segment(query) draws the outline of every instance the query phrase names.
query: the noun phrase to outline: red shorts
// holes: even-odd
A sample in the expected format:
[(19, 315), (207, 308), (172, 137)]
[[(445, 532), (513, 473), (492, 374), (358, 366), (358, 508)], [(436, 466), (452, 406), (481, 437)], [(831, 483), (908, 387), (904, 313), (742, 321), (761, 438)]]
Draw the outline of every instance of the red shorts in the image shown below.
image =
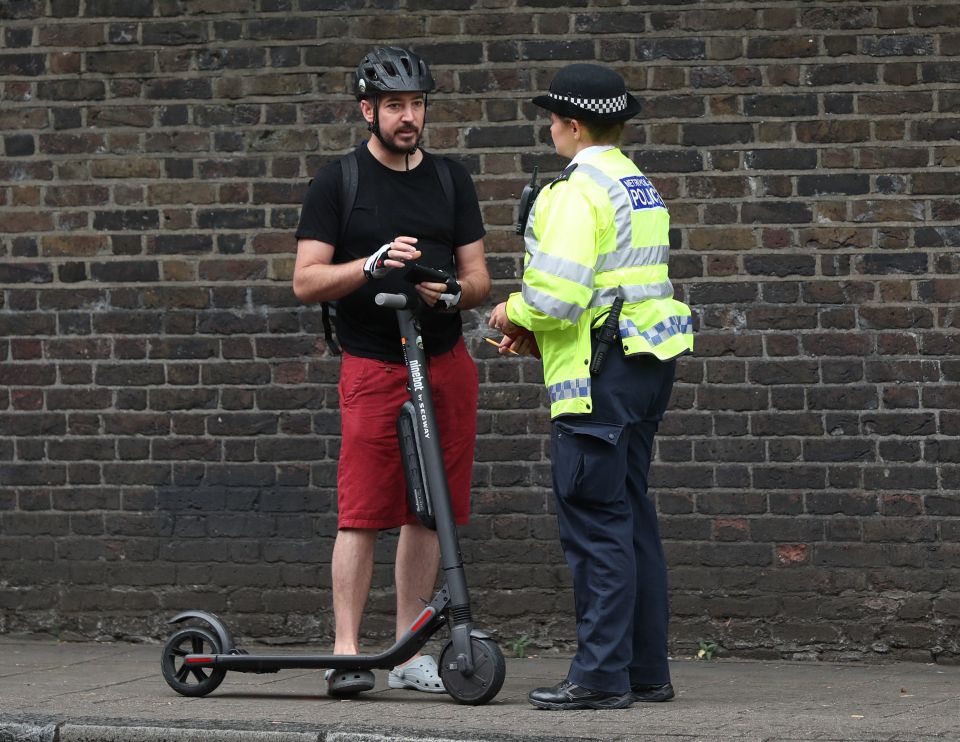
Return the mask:
[[(401, 461), (396, 425), (400, 407), (410, 397), (406, 391), (407, 374), (406, 365), (354, 356), (344, 352), (339, 383), (342, 435), (338, 471), (338, 527), (343, 528), (388, 529), (417, 521), (407, 505), (406, 483)], [(452, 351), (428, 358), (428, 371), (454, 515), (457, 525), (468, 523), (478, 401), (478, 375), (476, 366), (461, 337)]]

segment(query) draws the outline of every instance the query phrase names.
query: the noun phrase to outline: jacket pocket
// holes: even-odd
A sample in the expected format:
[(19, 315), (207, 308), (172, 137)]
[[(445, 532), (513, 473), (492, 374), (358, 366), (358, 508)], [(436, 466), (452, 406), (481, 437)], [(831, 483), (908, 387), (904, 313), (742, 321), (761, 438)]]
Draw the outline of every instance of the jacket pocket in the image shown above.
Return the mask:
[(623, 439), (623, 426), (591, 421), (575, 421), (560, 419), (553, 423), (551, 442), (551, 456), (554, 488), (558, 497), (571, 502), (603, 504), (617, 499), (625, 481), (626, 467), (625, 446), (620, 444)]

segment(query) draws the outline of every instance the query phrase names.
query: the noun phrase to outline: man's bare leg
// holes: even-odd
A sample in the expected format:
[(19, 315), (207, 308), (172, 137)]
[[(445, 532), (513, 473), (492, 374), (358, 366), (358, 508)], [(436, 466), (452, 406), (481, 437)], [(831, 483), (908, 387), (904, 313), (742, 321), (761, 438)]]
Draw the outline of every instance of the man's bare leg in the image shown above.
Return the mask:
[(397, 549), (395, 568), (395, 575), (397, 598), (397, 612), (396, 635), (398, 639), (407, 631), (433, 596), (439, 562), (439, 546), (436, 532), (417, 523), (405, 525), (401, 528)]
[(333, 605), (335, 621), (335, 637), (334, 654), (359, 654), (358, 637), (360, 624), (371, 586), (374, 560), (374, 548), (378, 531), (366, 529), (340, 529), (336, 537), (332, 559)]

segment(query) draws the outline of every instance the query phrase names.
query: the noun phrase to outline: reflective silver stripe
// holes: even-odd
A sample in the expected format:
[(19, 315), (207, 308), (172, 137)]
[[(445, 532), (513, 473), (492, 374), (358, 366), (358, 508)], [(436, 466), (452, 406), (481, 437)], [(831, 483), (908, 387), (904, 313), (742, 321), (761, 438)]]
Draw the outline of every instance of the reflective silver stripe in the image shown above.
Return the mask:
[(545, 253), (538, 250), (531, 258), (528, 266), (545, 273), (565, 279), (586, 287), (593, 286), (594, 273), (592, 269), (562, 257)]
[[(614, 209), (614, 224), (616, 231), (616, 252), (625, 251), (632, 247), (632, 206), (625, 190), (619, 182), (596, 167), (588, 163), (584, 163), (579, 165), (575, 173), (583, 174), (595, 181), (598, 185), (606, 190), (609, 199)], [(599, 256), (595, 269), (598, 273), (601, 269), (601, 264), (605, 256)]]
[(673, 296), (672, 283), (669, 280), (657, 283), (604, 288), (595, 290), (589, 307), (602, 307), (611, 305), (618, 296), (622, 296), (625, 302), (637, 302), (652, 299), (665, 299)]
[(687, 316), (672, 316), (641, 332), (630, 319), (620, 320), (620, 332), (621, 338), (640, 337), (644, 339), (651, 345), (657, 345), (678, 334), (692, 334), (693, 328), (692, 318)]
[[(535, 236), (533, 226), (537, 202), (535, 201), (529, 215), (524, 237), (525, 249), (529, 256), (526, 266), (545, 273), (561, 277), (585, 286), (593, 286), (593, 273), (591, 269), (560, 257), (543, 253), (539, 248), (539, 241)], [(572, 323), (576, 323), (583, 311), (584, 307), (557, 299), (551, 295), (533, 288), (524, 282), (521, 288), (522, 297), (529, 306), (551, 317), (568, 320)]]
[(547, 390), (551, 404), (563, 400), (590, 396), (591, 382), (590, 378), (575, 378), (577, 379), (567, 380), (547, 386)]
[(537, 201), (535, 200), (528, 217), (527, 223), (524, 232), (524, 244), (526, 253), (532, 257), (537, 251), (540, 243), (534, 234), (534, 224)]
[(598, 272), (668, 263), (669, 257), (669, 244), (644, 248), (630, 247), (623, 250), (619, 249), (599, 256), (597, 263), (596, 271)]
[(575, 324), (583, 312), (584, 308), (569, 302), (562, 301), (550, 295), (532, 288), (524, 282), (521, 289), (522, 299), (531, 307), (551, 317), (567, 320)]

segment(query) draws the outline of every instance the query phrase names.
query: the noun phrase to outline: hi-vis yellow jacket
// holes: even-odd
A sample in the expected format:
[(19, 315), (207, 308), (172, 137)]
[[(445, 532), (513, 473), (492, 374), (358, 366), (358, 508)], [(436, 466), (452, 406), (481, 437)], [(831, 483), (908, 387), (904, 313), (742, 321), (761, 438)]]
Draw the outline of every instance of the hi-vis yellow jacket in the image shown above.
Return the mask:
[(509, 296), (505, 310), (512, 323), (533, 330), (543, 358), (545, 382), (551, 403), (551, 416), (591, 413), (591, 328), (600, 323), (617, 296), (624, 297), (619, 323), (623, 352), (629, 356), (646, 353), (666, 360), (693, 350), (693, 332), (690, 308), (675, 299), (668, 275), (669, 213), (654, 186), (618, 148), (597, 153), (567, 168), (561, 176), (540, 192), (529, 217), (525, 233), (525, 265), (521, 292)]

